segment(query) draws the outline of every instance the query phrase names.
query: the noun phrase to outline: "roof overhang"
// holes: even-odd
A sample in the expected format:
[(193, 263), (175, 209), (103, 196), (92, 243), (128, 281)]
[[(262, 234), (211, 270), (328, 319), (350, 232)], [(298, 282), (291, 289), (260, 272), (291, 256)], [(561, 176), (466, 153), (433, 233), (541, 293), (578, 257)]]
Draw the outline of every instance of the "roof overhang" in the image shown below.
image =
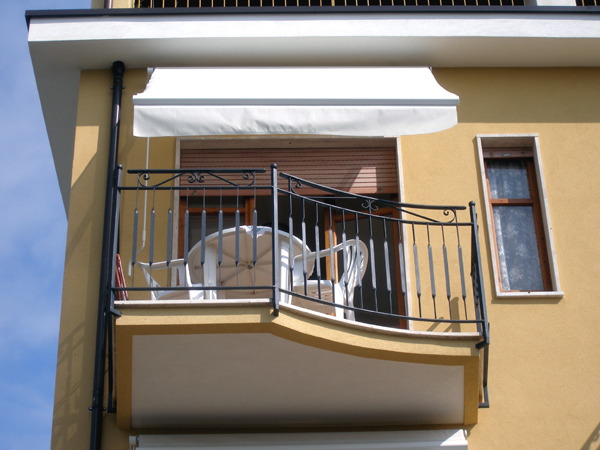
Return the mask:
[(28, 13), (30, 52), (63, 199), (67, 206), (69, 197), (80, 70), (107, 69), (118, 59), (130, 68), (193, 66), (393, 66), (470, 67), (533, 67), (600, 66), (600, 15), (592, 9), (565, 8), (514, 9), (509, 13), (487, 8), (480, 12), (459, 12), (437, 9), (426, 12), (338, 13), (319, 14), (315, 13), (242, 14), (193, 12), (186, 14), (143, 14), (138, 10), (95, 10)]
[(134, 135), (144, 137), (218, 135), (322, 135), (379, 137), (429, 133), (445, 130), (457, 124), (456, 107), (459, 101), (458, 97), (439, 86), (429, 68), (387, 67), (275, 67), (231, 68), (155, 68), (144, 92), (134, 96)]

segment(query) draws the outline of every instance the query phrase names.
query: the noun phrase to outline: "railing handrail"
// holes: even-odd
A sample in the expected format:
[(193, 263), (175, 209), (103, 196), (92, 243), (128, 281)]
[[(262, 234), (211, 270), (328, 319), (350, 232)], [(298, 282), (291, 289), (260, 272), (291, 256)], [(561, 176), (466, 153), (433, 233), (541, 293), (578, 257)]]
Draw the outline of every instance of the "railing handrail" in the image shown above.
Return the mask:
[(466, 206), (431, 205), (414, 204), (401, 202), (395, 202), (390, 200), (377, 198), (348, 192), (325, 186), (282, 172), (280, 176), (287, 179), (301, 182), (302, 184), (328, 192), (350, 198), (359, 198), (384, 204), (397, 209), (401, 212), (401, 208), (407, 207), (408, 208), (435, 210), (467, 210)]
[[(405, 219), (393, 217), (386, 217), (386, 220), (406, 224), (440, 226), (450, 226), (471, 227), (473, 222), (460, 222), (456, 221), (456, 215), (453, 220), (444, 222), (437, 220), (402, 209), (397, 209), (398, 212), (403, 212), (426, 220), (421, 221)], [(278, 192), (298, 198), (303, 199), (307, 199), (322, 206), (341, 211), (345, 211), (356, 214), (366, 218), (370, 217), (375, 218), (381, 218), (381, 215), (375, 214), (377, 210), (373, 208), (372, 213), (365, 211), (360, 211), (341, 206), (323, 202), (313, 196), (308, 196), (300, 194), (296, 192), (286, 190), (282, 188), (278, 188)], [(322, 198), (333, 199), (343, 199), (358, 198), (371, 199), (375, 202), (388, 202), (390, 201), (348, 193), (349, 195), (341, 197), (328, 196)], [(440, 207), (432, 210), (437, 211), (457, 211), (450, 207), (446, 208)], [(460, 211), (466, 209), (466, 207), (461, 207)]]

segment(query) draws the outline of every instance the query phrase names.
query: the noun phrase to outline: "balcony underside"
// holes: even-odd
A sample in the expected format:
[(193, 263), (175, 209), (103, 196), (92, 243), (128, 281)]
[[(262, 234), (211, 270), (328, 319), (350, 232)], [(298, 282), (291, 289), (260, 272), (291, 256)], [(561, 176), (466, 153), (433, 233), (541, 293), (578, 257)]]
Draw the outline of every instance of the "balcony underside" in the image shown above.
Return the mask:
[(304, 313), (292, 306), (283, 305), (278, 317), (274, 317), (267, 301), (254, 300), (176, 307), (149, 307), (137, 302), (118, 305), (124, 315), (116, 321), (117, 401), (117, 420), (121, 428), (203, 427), (207, 428), (298, 427), (414, 425), (459, 425), (476, 423), (480, 389), (480, 356), (474, 345), (481, 339), (473, 332), (443, 337), (438, 334), (387, 329), (354, 323), (314, 313)]

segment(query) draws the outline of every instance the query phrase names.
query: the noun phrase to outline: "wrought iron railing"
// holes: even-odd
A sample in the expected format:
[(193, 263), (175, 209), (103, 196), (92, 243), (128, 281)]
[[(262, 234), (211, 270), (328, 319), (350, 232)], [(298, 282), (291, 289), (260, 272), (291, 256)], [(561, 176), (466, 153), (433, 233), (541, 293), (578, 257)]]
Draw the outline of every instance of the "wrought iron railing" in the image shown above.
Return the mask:
[(259, 298), (271, 299), (275, 315), (283, 303), (348, 320), (389, 327), (442, 332), (477, 331), (483, 338), (481, 345), (487, 345), (489, 338), (474, 203), (467, 214), (465, 206), (432, 206), (398, 203), (384, 197), (379, 198), (339, 191), (284, 173), (279, 176), (275, 165), (271, 170), (271, 183), (265, 182), (265, 169), (221, 170), (128, 170), (129, 185), (118, 183), (116, 206), (121, 209), (113, 230), (124, 267), (126, 287), (112, 281), (113, 303), (119, 292), (127, 291), (131, 300), (196, 301), (218, 301), (222, 299)]
[[(281, 304), (346, 320), (393, 328), (449, 333), (475, 331), (482, 337), (477, 347), (484, 350), (483, 407), (488, 407), (487, 375), (489, 335), (475, 204), (465, 206), (432, 206), (398, 203), (389, 198), (365, 196), (336, 190), (284, 173), (278, 177), (276, 165), (271, 166), (270, 183), (265, 169), (129, 170), (124, 184), (121, 165), (115, 170), (110, 233), (111, 256), (106, 266), (110, 268), (110, 297), (107, 311), (118, 317), (120, 313), (115, 307), (125, 302), (162, 301), (168, 303), (220, 302), (224, 299), (268, 299), (276, 316)], [(109, 372), (108, 409), (113, 412), (114, 391), (113, 318), (108, 323)], [(119, 252), (123, 262), (123, 272), (117, 266)]]
[(248, 7), (259, 8), (286, 7), (290, 8), (307, 7), (313, 8), (332, 7), (340, 8), (351, 7), (383, 7), (387, 6), (400, 7), (426, 7), (447, 6), (451, 7), (480, 6), (493, 6), (506, 7), (525, 6), (525, 0), (135, 0), (134, 4), (136, 8), (240, 8)]

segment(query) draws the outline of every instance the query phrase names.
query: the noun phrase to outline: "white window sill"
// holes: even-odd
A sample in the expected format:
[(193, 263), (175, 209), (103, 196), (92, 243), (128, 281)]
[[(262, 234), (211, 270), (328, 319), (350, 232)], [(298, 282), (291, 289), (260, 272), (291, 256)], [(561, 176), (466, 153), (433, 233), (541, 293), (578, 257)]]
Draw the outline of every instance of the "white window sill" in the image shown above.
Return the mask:
[(560, 291), (547, 291), (543, 292), (497, 292), (495, 297), (499, 300), (522, 299), (538, 299), (542, 300), (547, 299), (560, 299), (564, 297), (564, 292)]

